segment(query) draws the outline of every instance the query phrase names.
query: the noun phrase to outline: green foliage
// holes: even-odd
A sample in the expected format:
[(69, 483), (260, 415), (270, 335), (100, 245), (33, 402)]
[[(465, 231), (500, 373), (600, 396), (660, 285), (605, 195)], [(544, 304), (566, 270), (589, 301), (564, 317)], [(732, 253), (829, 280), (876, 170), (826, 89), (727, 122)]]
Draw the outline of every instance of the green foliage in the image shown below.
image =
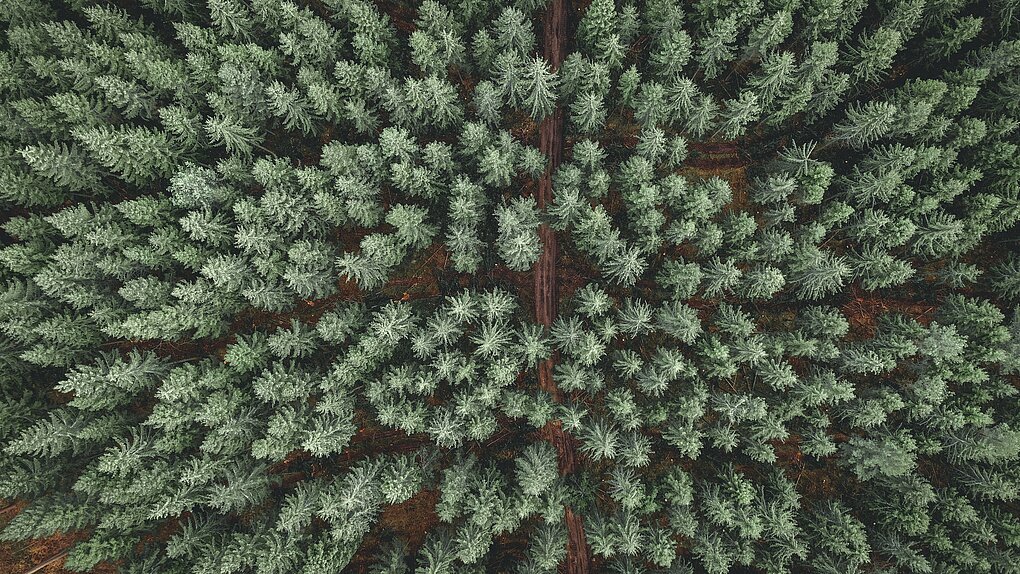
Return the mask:
[(537, 261), (542, 252), (542, 244), (538, 233), (539, 221), (537, 206), (533, 198), (518, 198), (496, 207), (495, 213), (497, 222), (499, 253), (509, 268), (515, 271), (526, 271)]
[(558, 475), (556, 452), (548, 443), (536, 443), (528, 446), (515, 461), (516, 467), (517, 479), (524, 494), (530, 496), (537, 496), (548, 490), (556, 479)]
[(126, 129), (94, 128), (88, 130), (80, 129), (73, 131), (74, 136), (96, 161), (112, 171), (129, 183), (140, 184), (168, 176), (180, 157), (181, 152), (172, 148), (169, 138), (165, 134), (144, 128)]
[(521, 77), (521, 89), (525, 95), (522, 104), (529, 112), (532, 118), (536, 120), (541, 120), (552, 112), (556, 104), (556, 97), (557, 79), (549, 69), (549, 65), (544, 59), (535, 58), (525, 64)]
[(588, 6), (580, 20), (577, 33), (578, 40), (583, 48), (587, 50), (591, 55), (599, 59), (604, 58), (611, 52), (611, 47), (614, 42), (621, 42), (622, 38), (620, 34), (618, 17), (613, 0), (595, 0)]
[(867, 480), (879, 476), (901, 476), (911, 471), (914, 464), (915, 441), (905, 432), (901, 431), (897, 433), (883, 432), (873, 438), (854, 437), (848, 442), (845, 455), (848, 463), (853, 465), (854, 473), (862, 480)]
[(1017, 2), (605, 0), (570, 7), (540, 0), (378, 3), (361, 0), (150, 0), (109, 4), (71, 0), (9, 0), (0, 11), (0, 229), (0, 497), (19, 500), (0, 536), (10, 542), (73, 532), (64, 567), (81, 572), (113, 565), (125, 572), (383, 573), (554, 572), (577, 560), (580, 523), (597, 569), (613, 572), (1013, 572), (1020, 537), (1016, 374), (1020, 373), (1020, 268), (1012, 247), (1020, 217)]

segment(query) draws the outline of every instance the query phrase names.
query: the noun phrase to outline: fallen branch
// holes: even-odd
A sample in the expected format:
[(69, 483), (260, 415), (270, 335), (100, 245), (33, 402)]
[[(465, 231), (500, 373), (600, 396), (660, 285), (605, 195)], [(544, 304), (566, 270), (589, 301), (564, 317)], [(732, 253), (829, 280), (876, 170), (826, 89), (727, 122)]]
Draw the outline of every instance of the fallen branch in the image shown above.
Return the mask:
[(24, 574), (34, 574), (38, 572), (57, 561), (62, 559), (67, 556), (68, 552), (66, 549), (65, 551), (53, 556), (42, 563), (23, 573)]

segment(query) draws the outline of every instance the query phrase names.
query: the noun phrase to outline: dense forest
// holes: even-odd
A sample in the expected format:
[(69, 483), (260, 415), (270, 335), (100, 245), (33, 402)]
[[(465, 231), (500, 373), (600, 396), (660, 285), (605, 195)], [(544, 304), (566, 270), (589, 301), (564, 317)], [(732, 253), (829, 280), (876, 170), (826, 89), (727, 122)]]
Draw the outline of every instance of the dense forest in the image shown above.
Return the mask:
[(1, 0), (0, 25), (0, 563), (3, 573), (71, 571), (137, 574), (590, 574), (986, 574), (1020, 571), (1020, 0)]

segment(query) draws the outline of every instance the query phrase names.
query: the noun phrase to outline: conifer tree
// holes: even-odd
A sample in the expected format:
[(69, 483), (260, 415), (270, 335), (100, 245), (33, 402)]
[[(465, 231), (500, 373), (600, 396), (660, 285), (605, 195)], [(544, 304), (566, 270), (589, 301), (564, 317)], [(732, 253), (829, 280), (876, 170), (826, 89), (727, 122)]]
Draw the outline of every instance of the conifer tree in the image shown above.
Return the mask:
[(556, 78), (549, 68), (547, 62), (540, 58), (535, 58), (526, 64), (522, 74), (521, 89), (525, 94), (523, 104), (528, 110), (533, 119), (540, 120), (551, 113), (555, 106), (556, 98)]

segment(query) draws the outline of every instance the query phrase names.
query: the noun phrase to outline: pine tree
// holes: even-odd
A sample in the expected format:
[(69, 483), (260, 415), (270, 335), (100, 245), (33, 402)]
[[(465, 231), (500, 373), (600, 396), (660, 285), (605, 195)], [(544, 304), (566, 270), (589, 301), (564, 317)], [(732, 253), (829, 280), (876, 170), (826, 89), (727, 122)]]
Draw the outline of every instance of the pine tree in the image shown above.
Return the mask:
[(791, 12), (787, 10), (781, 10), (763, 19), (751, 32), (749, 36), (746, 52), (764, 55), (768, 54), (775, 48), (779, 46), (792, 31), (793, 25), (793, 20)]
[(854, 65), (853, 69), (852, 80), (871, 83), (881, 79), (886, 74), (892, 63), (893, 58), (902, 46), (902, 37), (899, 32), (885, 27), (880, 27), (870, 34), (862, 34), (851, 52)]
[(818, 299), (840, 288), (844, 283), (845, 279), (850, 273), (850, 268), (842, 257), (835, 256), (814, 246), (804, 246), (794, 252), (791, 256), (790, 268), (791, 272), (790, 281), (797, 286), (798, 297), (809, 299)]
[(115, 129), (93, 128), (88, 130), (80, 129), (73, 131), (74, 136), (93, 157), (104, 166), (112, 170), (127, 182), (137, 184), (168, 176), (171, 169), (177, 162), (178, 156), (165, 134), (144, 128), (130, 129)]
[(613, 0), (594, 0), (586, 9), (578, 25), (577, 35), (581, 46), (596, 58), (601, 57), (601, 53), (606, 41), (614, 34), (618, 34), (618, 17)]
[(304, 99), (298, 91), (288, 88), (282, 83), (277, 81), (269, 85), (266, 89), (267, 94), (273, 114), (282, 119), (285, 128), (291, 130), (297, 129), (306, 134), (312, 133), (314, 117), (310, 109), (309, 103)]
[(604, 125), (607, 115), (604, 102), (602, 97), (595, 93), (589, 92), (582, 94), (570, 104), (571, 118), (578, 128), (583, 133), (590, 133), (599, 129)]
[(736, 50), (734, 45), (738, 32), (738, 22), (736, 16), (731, 15), (714, 21), (707, 25), (703, 36), (698, 43), (700, 48), (695, 56), (706, 78), (711, 79), (716, 77), (723, 71), (725, 66), (733, 59)]
[(44, 145), (28, 146), (19, 150), (22, 157), (31, 169), (40, 175), (52, 180), (56, 185), (75, 191), (100, 188), (101, 184), (100, 175), (88, 161), (81, 149), (76, 146), (58, 143), (54, 145)]
[(556, 453), (548, 443), (536, 443), (526, 448), (515, 462), (517, 471), (517, 476), (523, 493), (529, 496), (537, 496), (549, 489), (558, 476)]
[(722, 115), (722, 123), (716, 133), (721, 133), (727, 138), (731, 139), (743, 134), (747, 124), (755, 120), (759, 116), (761, 108), (756, 95), (750, 92), (744, 92), (736, 99), (726, 101), (726, 108)]
[(684, 30), (673, 30), (667, 35), (659, 38), (657, 48), (651, 55), (650, 60), (660, 77), (667, 80), (678, 77), (682, 74), (683, 69), (690, 60), (692, 54), (693, 42), (689, 35)]
[(213, 144), (222, 144), (228, 152), (243, 155), (250, 155), (253, 149), (260, 144), (261, 140), (257, 130), (253, 127), (244, 125), (240, 120), (231, 117), (221, 116), (217, 118), (212, 117), (208, 118), (205, 124), (205, 131)]
[(855, 275), (860, 278), (863, 286), (867, 289), (872, 290), (901, 284), (914, 275), (915, 269), (908, 263), (894, 258), (888, 253), (873, 249), (869, 249), (852, 259), (851, 265), (853, 266)]
[(535, 120), (540, 120), (551, 113), (556, 104), (556, 98), (557, 78), (550, 70), (547, 62), (543, 59), (536, 57), (526, 64), (522, 74), (521, 89), (524, 94), (523, 104)]

